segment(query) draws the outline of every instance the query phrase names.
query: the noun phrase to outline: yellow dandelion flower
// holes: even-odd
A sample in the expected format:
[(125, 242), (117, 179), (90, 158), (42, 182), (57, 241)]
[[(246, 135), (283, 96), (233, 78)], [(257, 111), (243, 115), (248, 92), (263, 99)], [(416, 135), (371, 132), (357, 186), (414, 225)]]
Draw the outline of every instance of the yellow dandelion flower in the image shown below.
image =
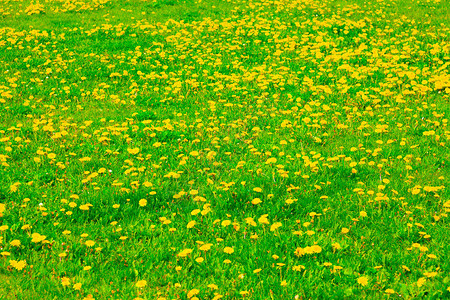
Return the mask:
[(192, 151), (189, 153), (190, 155), (195, 157), (199, 155), (199, 152), (197, 151)]
[(315, 245), (311, 246), (312, 251), (315, 253), (320, 253), (322, 252), (322, 248), (318, 245)]
[(363, 286), (366, 286), (368, 283), (368, 278), (366, 276), (362, 276), (357, 279), (357, 283)]
[(146, 286), (147, 285), (147, 281), (145, 280), (140, 280), (134, 285), (138, 288), (141, 288)]
[(300, 257), (306, 254), (304, 249), (300, 247), (297, 247), (295, 251), (295, 255), (299, 257)]
[(67, 286), (70, 285), (70, 279), (67, 277), (62, 277), (61, 279), (61, 283), (63, 286)]
[(259, 198), (255, 198), (250, 202), (254, 205), (257, 205), (261, 203), (263, 201)]
[(202, 251), (209, 251), (212, 245), (211, 243), (205, 243), (207, 244), (203, 244), (199, 249)]
[(16, 247), (21, 245), (21, 244), (20, 240), (14, 239), (16, 240), (12, 240), (10, 243), (11, 246), (16, 246)]
[(231, 254), (235, 251), (234, 250), (232, 247), (225, 247), (223, 251), (224, 253)]
[(196, 295), (199, 294), (200, 291), (197, 289), (193, 289), (189, 291), (187, 295), (188, 298), (191, 298)]
[(181, 251), (178, 255), (178, 256), (183, 257), (185, 257), (192, 253), (193, 249), (191, 249), (187, 248), (189, 249), (185, 249)]

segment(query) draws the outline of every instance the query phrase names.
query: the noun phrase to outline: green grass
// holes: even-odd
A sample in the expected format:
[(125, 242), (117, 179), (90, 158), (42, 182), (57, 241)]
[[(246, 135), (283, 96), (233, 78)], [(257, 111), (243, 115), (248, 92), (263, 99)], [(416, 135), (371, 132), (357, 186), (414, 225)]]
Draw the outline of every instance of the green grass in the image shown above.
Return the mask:
[(37, 2), (0, 0), (0, 227), (0, 299), (243, 299), (444, 299), (450, 297), (449, 195), (450, 27), (447, 1), (213, 1), (125, 1), (55, 1)]

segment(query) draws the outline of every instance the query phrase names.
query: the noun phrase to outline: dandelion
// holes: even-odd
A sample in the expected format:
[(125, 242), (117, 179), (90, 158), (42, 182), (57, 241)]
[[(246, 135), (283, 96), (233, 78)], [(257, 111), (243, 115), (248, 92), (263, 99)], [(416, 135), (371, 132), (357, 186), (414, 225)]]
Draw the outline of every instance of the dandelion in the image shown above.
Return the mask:
[(67, 277), (62, 277), (61, 279), (61, 283), (63, 286), (67, 286), (70, 285), (70, 279)]
[(14, 239), (16, 240), (12, 240), (10, 243), (11, 246), (13, 246), (17, 247), (21, 245), (21, 244), (20, 240)]
[(362, 276), (357, 279), (357, 283), (363, 286), (367, 286), (368, 282), (368, 278), (366, 276)]
[(14, 267), (15, 269), (19, 270), (19, 271), (24, 269), (26, 265), (27, 265), (26, 260), (14, 261), (16, 260), (10, 260), (10, 265)]
[(183, 250), (179, 253), (178, 252), (178, 256), (181, 257), (185, 257), (192, 253), (193, 249), (188, 248)]
[(38, 233), (33, 233), (31, 237), (32, 237), (32, 242), (34, 243), (38, 243), (42, 242), (47, 238), (45, 237), (47, 236), (41, 235)]
[(147, 285), (147, 281), (145, 280), (140, 280), (138, 281), (137, 281), (135, 285), (137, 288), (141, 288), (146, 286)]
[(197, 289), (193, 289), (189, 291), (187, 295), (188, 298), (191, 298), (196, 295), (199, 294), (200, 291)]
[(224, 251), (224, 253), (228, 254), (232, 254), (234, 251), (235, 250), (231, 247), (225, 247), (223, 251)]
[(211, 248), (212, 244), (210, 243), (205, 243), (207, 244), (203, 244), (199, 249), (202, 251), (209, 251)]
[(192, 228), (196, 225), (196, 221), (194, 220), (192, 221), (191, 221), (187, 224), (187, 228)]
[(261, 203), (262, 202), (260, 198), (254, 198), (251, 202), (253, 205), (257, 205)]

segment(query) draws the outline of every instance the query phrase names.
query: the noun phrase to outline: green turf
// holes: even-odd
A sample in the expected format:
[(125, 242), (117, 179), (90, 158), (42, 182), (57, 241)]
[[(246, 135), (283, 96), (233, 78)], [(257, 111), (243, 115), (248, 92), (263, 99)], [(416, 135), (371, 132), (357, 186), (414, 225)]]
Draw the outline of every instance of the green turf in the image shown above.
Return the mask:
[(447, 1), (330, 1), (237, 1), (116, 0), (56, 1), (0, 0), (0, 299), (364, 299), (444, 299), (450, 297), (449, 174), (450, 21)]

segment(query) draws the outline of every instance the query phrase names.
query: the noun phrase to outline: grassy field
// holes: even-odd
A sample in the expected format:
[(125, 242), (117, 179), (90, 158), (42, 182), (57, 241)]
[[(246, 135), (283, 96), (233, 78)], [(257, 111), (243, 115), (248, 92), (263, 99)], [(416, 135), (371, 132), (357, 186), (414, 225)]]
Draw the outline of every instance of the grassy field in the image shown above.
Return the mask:
[(448, 187), (450, 175), (450, 20), (448, 0), (347, 0), (216, 1), (138, 0), (0, 0), (0, 299), (448, 299), (450, 295), (450, 193)]

